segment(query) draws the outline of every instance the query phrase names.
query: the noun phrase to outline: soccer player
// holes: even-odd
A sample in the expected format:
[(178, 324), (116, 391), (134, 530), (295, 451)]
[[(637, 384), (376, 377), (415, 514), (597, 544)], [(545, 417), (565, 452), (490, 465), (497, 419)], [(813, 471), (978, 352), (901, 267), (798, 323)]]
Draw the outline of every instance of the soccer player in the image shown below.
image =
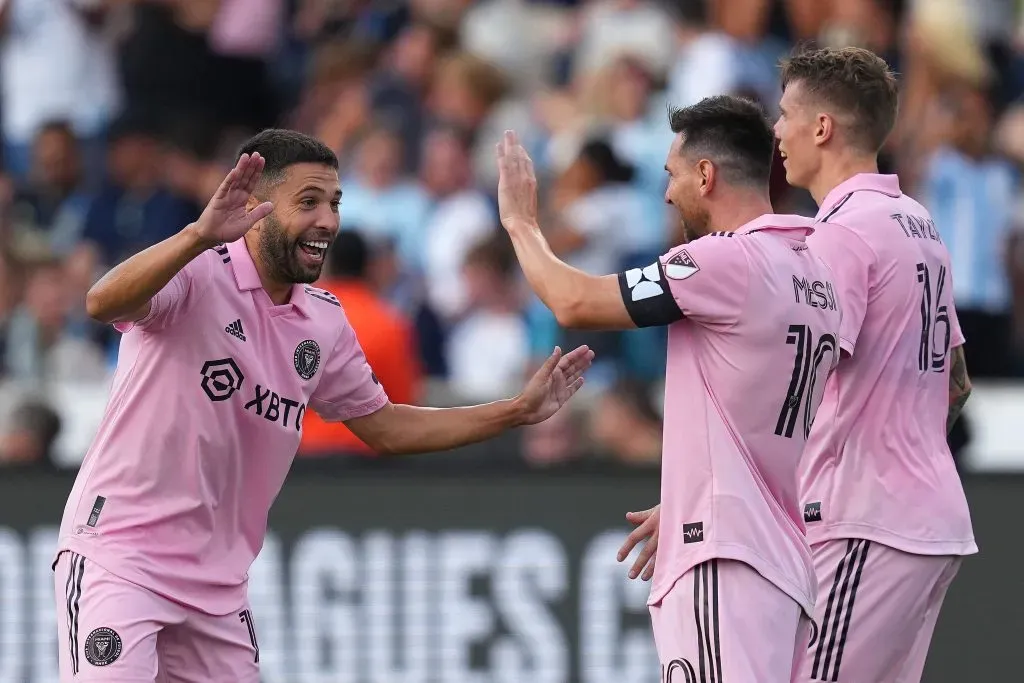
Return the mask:
[(796, 476), (798, 462), (828, 374), (838, 358), (839, 307), (830, 271), (805, 246), (813, 222), (803, 217), (772, 215), (767, 183), (775, 139), (759, 107), (741, 98), (715, 97), (670, 114), (675, 137), (665, 163), (670, 178), (665, 200), (678, 208), (687, 241), (645, 268), (595, 278), (556, 259), (538, 228), (535, 179), (531, 161), (513, 132), (498, 147), (500, 214), (531, 287), (565, 327), (599, 329), (669, 325), (661, 502), (668, 525), (649, 603), (664, 680), (789, 681), (796, 649), (807, 643), (803, 615), (812, 613), (815, 586), (811, 558), (803, 534)]
[(269, 508), (281, 487), (298, 446), (303, 416), (309, 406), (327, 420), (341, 421), (376, 451), (387, 453), (436, 451), (486, 439), (510, 428), (545, 420), (577, 391), (593, 354), (585, 346), (563, 356), (557, 348), (517, 398), (468, 408), (434, 409), (391, 404), (367, 363), (337, 298), (308, 284), (318, 280), (326, 252), (338, 230), (340, 194), (337, 157), (319, 141), (291, 131), (270, 130), (253, 137), (197, 222), (112, 269), (87, 295), (90, 316), (114, 324), (124, 334), (111, 396), (104, 420), (82, 466), (65, 509), (55, 563), (61, 681), (221, 683), (258, 683), (259, 648), (246, 594), (247, 572), (264, 542)]
[[(977, 552), (967, 502), (945, 439), (971, 391), (953, 299), (949, 256), (926, 209), (901, 191), (897, 176), (878, 174), (877, 154), (893, 126), (897, 111), (897, 83), (884, 61), (866, 50), (850, 48), (809, 51), (783, 63), (781, 115), (775, 128), (790, 184), (808, 189), (820, 207), (816, 221), (829, 221), (808, 238), (809, 247), (832, 267), (844, 309), (840, 339), (842, 359), (831, 377), (801, 465), (800, 494), (818, 580), (815, 630), (808, 649), (802, 651), (796, 681), (916, 683), (920, 681), (939, 610), (963, 556)], [(651, 536), (631, 571), (649, 577), (657, 547), (658, 510), (627, 515), (637, 526), (620, 552), (620, 559), (644, 537)]]

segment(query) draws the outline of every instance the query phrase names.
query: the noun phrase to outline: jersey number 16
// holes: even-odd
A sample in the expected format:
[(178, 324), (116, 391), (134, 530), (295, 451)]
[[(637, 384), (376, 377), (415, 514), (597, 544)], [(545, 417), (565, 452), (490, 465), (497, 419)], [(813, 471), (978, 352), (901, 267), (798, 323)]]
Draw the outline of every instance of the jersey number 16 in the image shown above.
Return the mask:
[[(918, 263), (916, 267), (917, 271), (917, 281), (923, 285), (920, 305), (921, 327), (921, 334), (918, 361), (919, 370), (923, 373), (928, 371), (943, 372), (951, 341), (951, 329), (947, 305), (939, 305), (944, 291), (947, 270), (945, 266), (940, 266), (933, 299), (933, 293), (930, 272), (926, 263)], [(936, 349), (935, 338), (936, 334), (940, 334), (939, 343)]]
[(815, 391), (819, 381), (818, 374), (821, 366), (824, 361), (826, 374), (832, 366), (837, 347), (836, 337), (831, 334), (822, 335), (814, 344), (813, 333), (808, 325), (789, 325), (785, 344), (795, 346), (795, 356), (790, 384), (780, 412), (775, 430), (776, 435), (792, 438), (802, 409), (803, 413), (802, 429), (805, 440), (809, 434), (818, 405), (814, 403)]

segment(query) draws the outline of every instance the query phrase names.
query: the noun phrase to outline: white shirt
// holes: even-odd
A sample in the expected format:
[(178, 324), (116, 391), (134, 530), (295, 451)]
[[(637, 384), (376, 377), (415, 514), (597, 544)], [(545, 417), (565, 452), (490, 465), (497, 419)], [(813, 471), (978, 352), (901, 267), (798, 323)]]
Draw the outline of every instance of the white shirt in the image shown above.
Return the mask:
[[(101, 29), (88, 26), (74, 5), (85, 7), (94, 4), (93, 0), (13, 0), (8, 27), (0, 39), (0, 77), (3, 111), (3, 132), (5, 139), (17, 143), (30, 143), (40, 125), (52, 119), (70, 120), (80, 135), (90, 135), (98, 132), (115, 110), (119, 102), (113, 41)], [(0, 0), (1, 9), (12, 0)]]

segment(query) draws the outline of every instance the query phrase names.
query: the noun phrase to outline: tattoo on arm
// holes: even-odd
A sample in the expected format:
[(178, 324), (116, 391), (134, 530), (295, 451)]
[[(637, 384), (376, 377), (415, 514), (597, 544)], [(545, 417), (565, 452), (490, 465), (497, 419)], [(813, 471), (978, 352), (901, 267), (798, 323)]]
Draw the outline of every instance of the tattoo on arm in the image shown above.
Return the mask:
[(971, 386), (967, 371), (965, 357), (962, 346), (953, 349), (951, 355), (951, 366), (949, 384), (949, 407), (947, 417), (947, 434), (951, 431), (971, 393)]

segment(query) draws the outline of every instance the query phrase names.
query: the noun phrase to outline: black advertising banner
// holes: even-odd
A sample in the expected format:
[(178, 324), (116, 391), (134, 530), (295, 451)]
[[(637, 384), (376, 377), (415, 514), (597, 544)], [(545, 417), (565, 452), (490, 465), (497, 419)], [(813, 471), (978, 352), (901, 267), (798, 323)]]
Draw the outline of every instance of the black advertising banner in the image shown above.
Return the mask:
[[(347, 472), (335, 475), (295, 472), (275, 506), (267, 543), (251, 574), (250, 594), (264, 683), (656, 683), (659, 673), (645, 604), (648, 584), (629, 581), (614, 556), (626, 530), (623, 512), (648, 506), (657, 496), (657, 477), (634, 473), (473, 475)], [(948, 597), (925, 677), (928, 683), (958, 683), (965, 680), (1017, 680), (1016, 648), (1024, 629), (1024, 548), (1018, 539), (1024, 478), (986, 477), (967, 482), (982, 555), (967, 559)], [(9, 475), (0, 480), (0, 683), (49, 683), (57, 680), (54, 581), (49, 566), (70, 477)]]

